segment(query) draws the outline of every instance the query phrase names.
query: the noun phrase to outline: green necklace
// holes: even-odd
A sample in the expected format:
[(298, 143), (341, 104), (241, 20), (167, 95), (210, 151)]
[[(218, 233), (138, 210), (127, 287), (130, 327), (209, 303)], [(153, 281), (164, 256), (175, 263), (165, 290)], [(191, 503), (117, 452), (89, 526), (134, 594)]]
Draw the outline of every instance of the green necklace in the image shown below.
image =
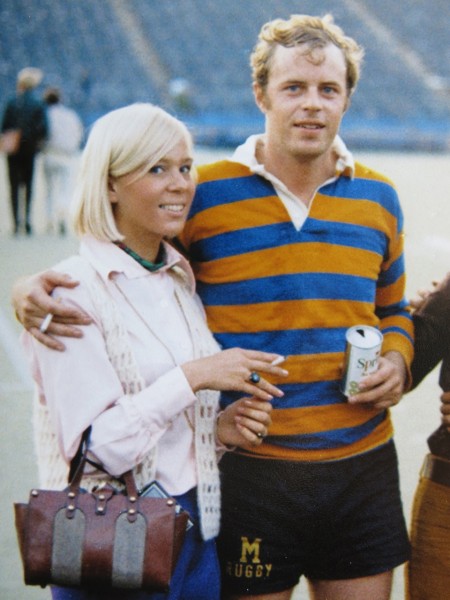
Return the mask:
[(166, 253), (164, 248), (161, 244), (157, 258), (157, 262), (154, 263), (145, 259), (141, 257), (135, 252), (130, 248), (120, 241), (116, 241), (115, 244), (129, 255), (134, 259), (142, 266), (149, 271), (154, 272), (160, 269), (165, 265)]

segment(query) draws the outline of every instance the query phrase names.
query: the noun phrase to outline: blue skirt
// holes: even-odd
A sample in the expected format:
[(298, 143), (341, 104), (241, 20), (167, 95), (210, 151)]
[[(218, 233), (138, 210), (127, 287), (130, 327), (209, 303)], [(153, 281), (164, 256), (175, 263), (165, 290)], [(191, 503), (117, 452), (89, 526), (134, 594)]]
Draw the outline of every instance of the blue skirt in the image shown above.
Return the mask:
[(220, 573), (216, 550), (215, 540), (203, 541), (201, 537), (198, 524), (199, 519), (196, 495), (196, 488), (188, 492), (176, 498), (189, 513), (194, 521), (194, 526), (190, 528), (186, 535), (182, 550), (173, 576), (169, 593), (149, 593), (140, 591), (110, 590), (103, 592), (55, 586), (51, 586), (52, 600), (220, 600)]

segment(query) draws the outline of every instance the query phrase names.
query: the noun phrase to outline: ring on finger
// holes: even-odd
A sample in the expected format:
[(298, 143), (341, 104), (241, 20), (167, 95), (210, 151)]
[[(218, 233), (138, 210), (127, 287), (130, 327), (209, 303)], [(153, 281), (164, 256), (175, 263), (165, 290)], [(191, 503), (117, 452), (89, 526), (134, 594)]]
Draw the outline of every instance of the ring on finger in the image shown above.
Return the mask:
[(52, 313), (48, 313), (43, 320), (39, 328), (39, 331), (42, 333), (46, 333), (47, 330), (53, 318), (53, 314)]
[(257, 432), (256, 435), (259, 439), (262, 439), (266, 436), (263, 433), (259, 432)]
[(256, 372), (251, 372), (250, 376), (249, 377), (249, 381), (254, 384), (255, 384), (259, 383), (261, 378), (259, 374)]

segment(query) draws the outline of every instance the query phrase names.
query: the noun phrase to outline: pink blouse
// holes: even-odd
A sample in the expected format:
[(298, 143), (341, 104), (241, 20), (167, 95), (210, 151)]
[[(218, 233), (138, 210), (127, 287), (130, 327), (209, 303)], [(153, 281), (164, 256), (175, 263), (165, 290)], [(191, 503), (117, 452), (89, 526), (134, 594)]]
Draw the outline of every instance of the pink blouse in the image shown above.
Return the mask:
[[(127, 328), (134, 353), (147, 387), (133, 396), (124, 395), (120, 381), (107, 356), (98, 322), (85, 327), (83, 339), (64, 338), (65, 352), (56, 352), (40, 344), (28, 333), (23, 334), (22, 339), (38, 389), (41, 402), (47, 403), (57, 433), (60, 449), (66, 461), (70, 461), (77, 449), (81, 433), (92, 423), (91, 451), (111, 474), (118, 475), (138, 464), (149, 450), (158, 442), (157, 479), (172, 495), (180, 494), (197, 485), (192, 431), (193, 407), (196, 398), (179, 365), (193, 359), (193, 346), (187, 325), (174, 296), (174, 283), (167, 269), (177, 263), (188, 275), (194, 298), (194, 277), (187, 261), (167, 244), (167, 266), (153, 274), (112, 243), (102, 242), (87, 236), (81, 241), (80, 252), (98, 271), (118, 305)], [(82, 282), (74, 289), (57, 288), (53, 294), (65, 303), (79, 307), (95, 318), (90, 298), (83, 283), (83, 273), (70, 258), (54, 267)]]

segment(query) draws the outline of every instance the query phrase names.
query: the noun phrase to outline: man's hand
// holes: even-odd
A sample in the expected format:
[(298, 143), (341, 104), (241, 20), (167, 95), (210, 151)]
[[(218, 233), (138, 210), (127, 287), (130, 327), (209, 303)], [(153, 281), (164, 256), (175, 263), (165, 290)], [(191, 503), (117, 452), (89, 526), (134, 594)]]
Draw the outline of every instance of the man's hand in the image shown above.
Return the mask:
[(436, 290), (440, 283), (440, 281), (434, 280), (431, 282), (432, 288), (430, 289), (421, 289), (417, 291), (416, 297), (412, 298), (409, 303), (411, 308), (414, 310), (417, 310), (421, 308), (431, 294)]
[(397, 404), (400, 400), (404, 392), (406, 377), (406, 366), (400, 353), (394, 351), (390, 351), (380, 358), (379, 367), (376, 372), (364, 378), (359, 386), (361, 391), (348, 399), (350, 404), (358, 404), (363, 405), (380, 410), (383, 410)]
[[(51, 336), (82, 337), (82, 330), (77, 326), (90, 324), (92, 320), (88, 315), (72, 307), (64, 306), (64, 304), (55, 300), (51, 296), (53, 289), (58, 286), (70, 288), (76, 287), (80, 282), (72, 280), (69, 276), (52, 271), (45, 271), (32, 276), (19, 279), (12, 288), (12, 304), (17, 318), (28, 331), (39, 341), (50, 348), (61, 351), (65, 349), (64, 344)], [(39, 330), (45, 318), (49, 313), (54, 316), (45, 332)]]

